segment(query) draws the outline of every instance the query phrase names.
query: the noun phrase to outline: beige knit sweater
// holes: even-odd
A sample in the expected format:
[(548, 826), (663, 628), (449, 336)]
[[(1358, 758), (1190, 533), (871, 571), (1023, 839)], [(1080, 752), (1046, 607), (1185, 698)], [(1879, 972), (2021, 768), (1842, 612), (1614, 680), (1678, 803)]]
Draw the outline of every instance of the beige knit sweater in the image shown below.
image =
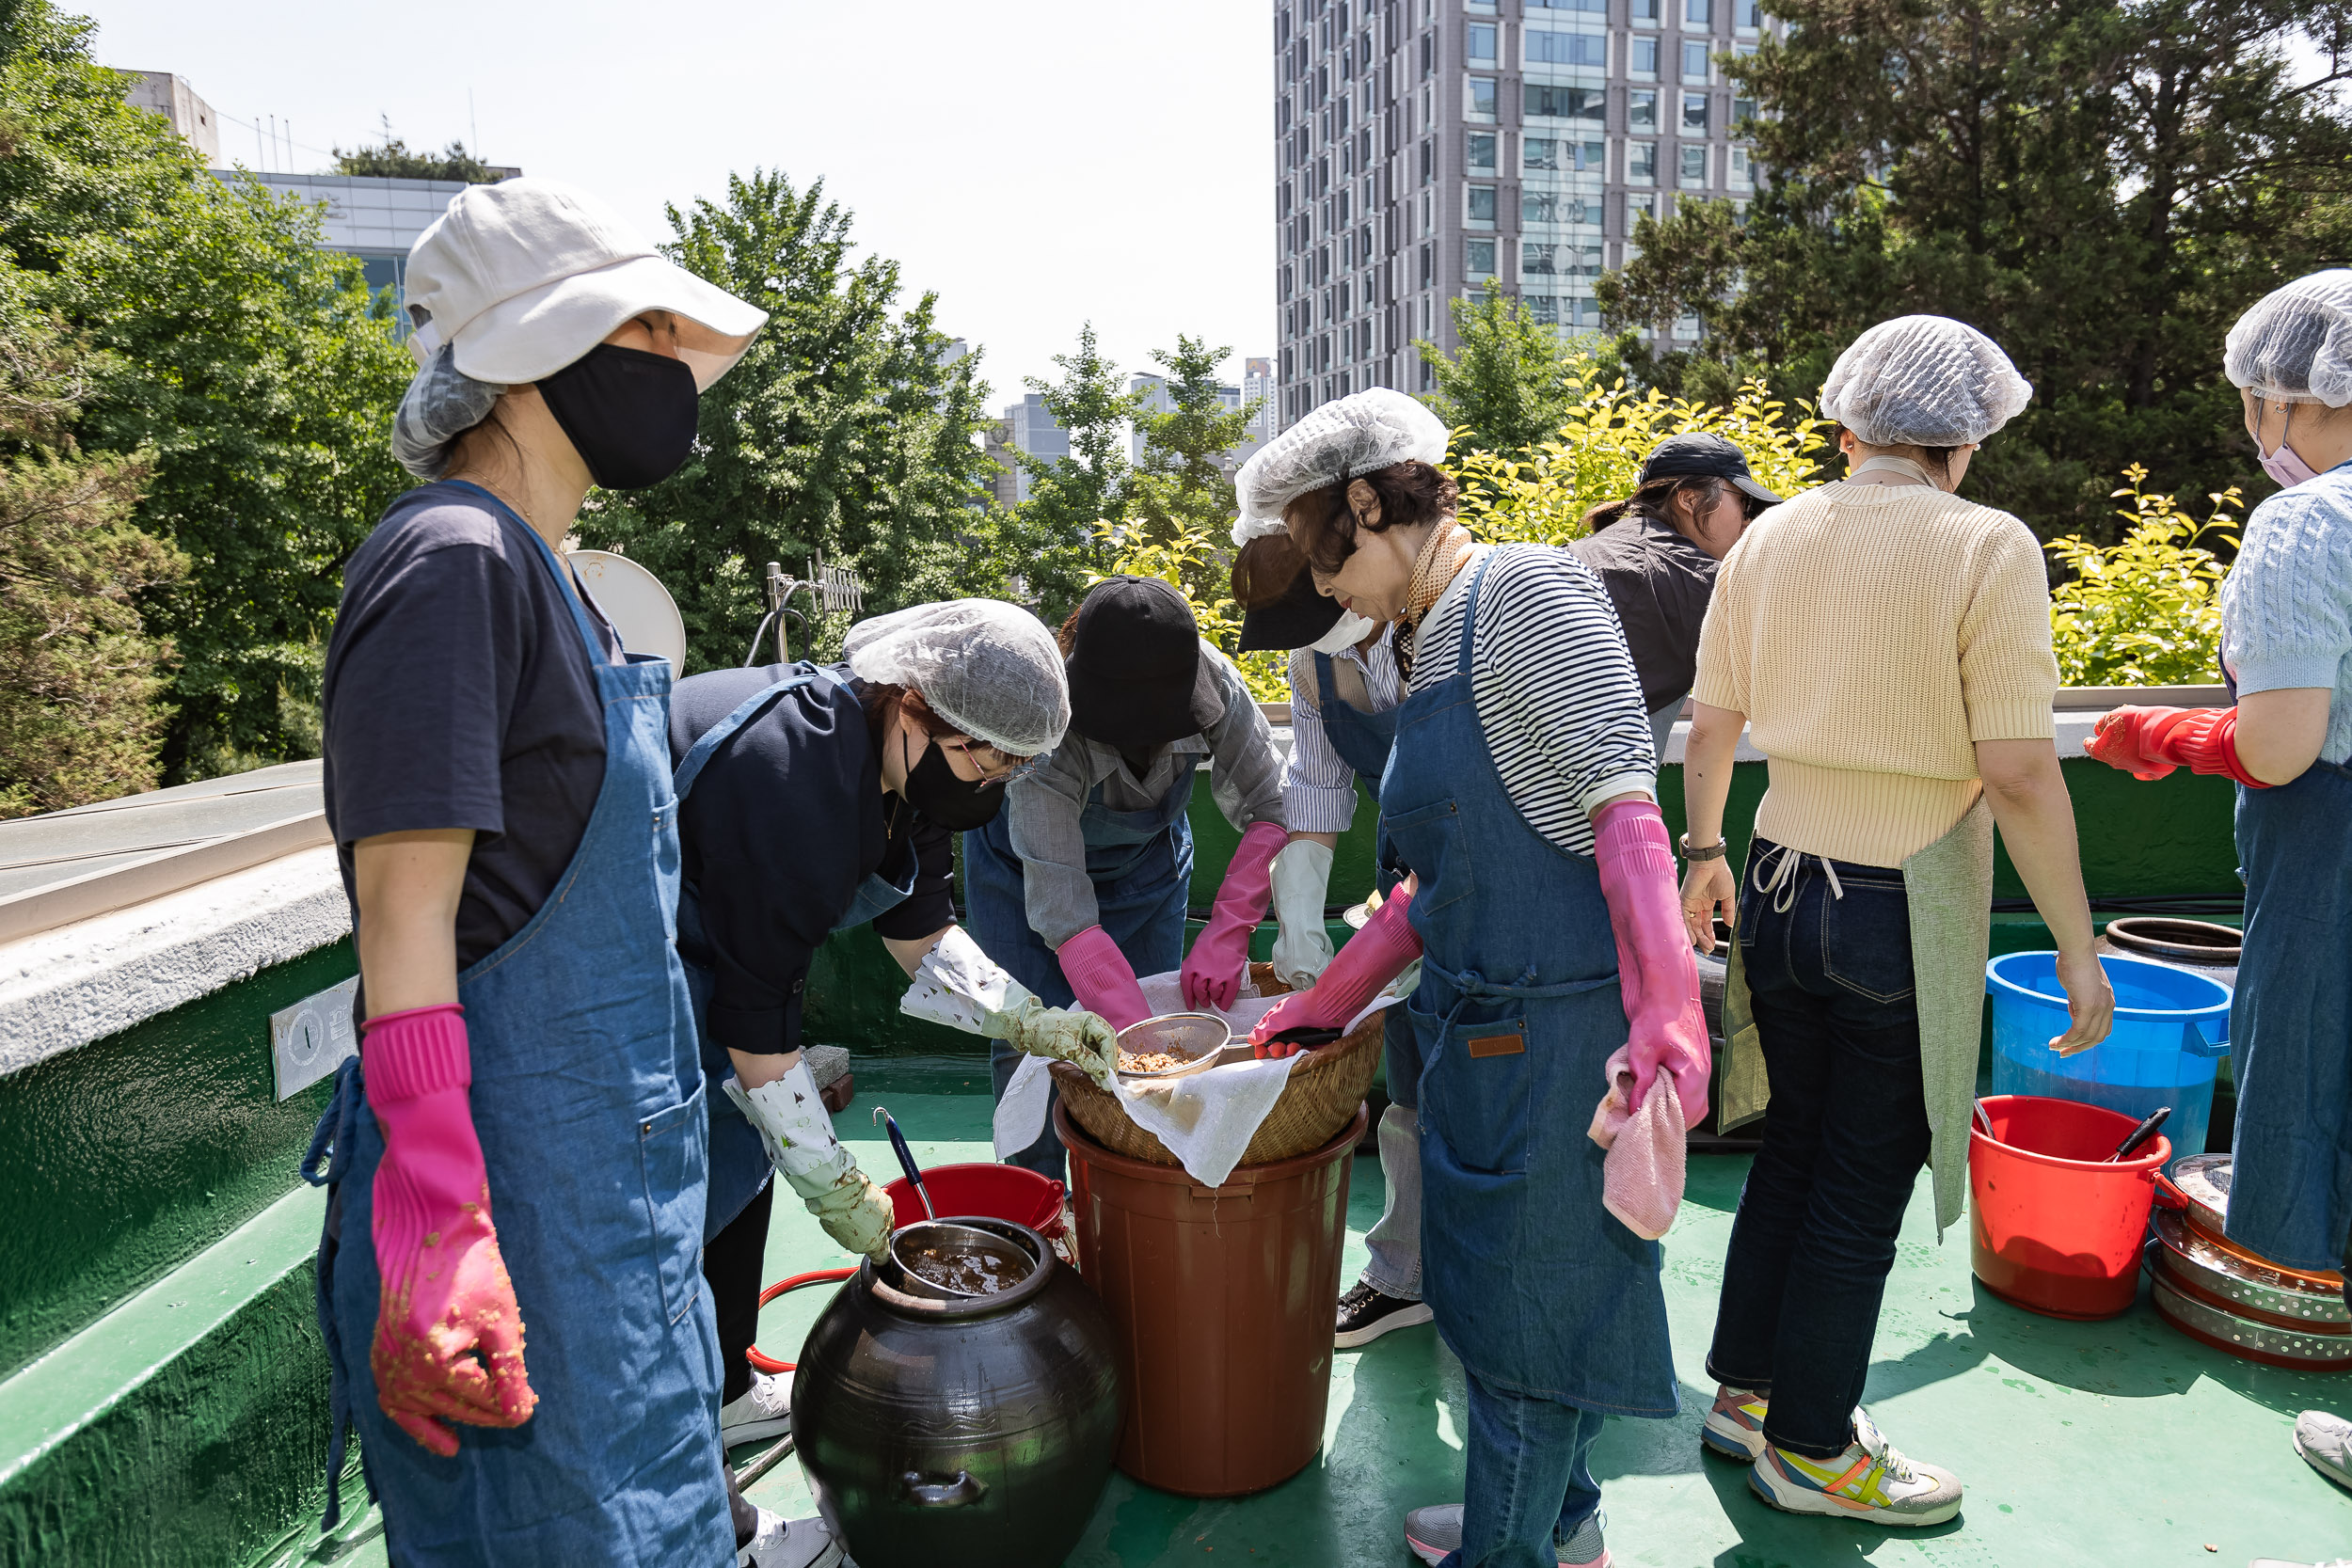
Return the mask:
[(2031, 532), (2013, 516), (1925, 486), (1836, 483), (1800, 496), (1760, 515), (1723, 562), (1703, 627), (1694, 691), (1696, 701), (1746, 715), (1755, 745), (1768, 755), (1770, 785), (1755, 823), (1758, 834), (1803, 852), (1890, 868), (1939, 838), (1963, 816), (1982, 791), (1972, 745), (1978, 740), (2051, 738), (2057, 682), (2042, 552)]

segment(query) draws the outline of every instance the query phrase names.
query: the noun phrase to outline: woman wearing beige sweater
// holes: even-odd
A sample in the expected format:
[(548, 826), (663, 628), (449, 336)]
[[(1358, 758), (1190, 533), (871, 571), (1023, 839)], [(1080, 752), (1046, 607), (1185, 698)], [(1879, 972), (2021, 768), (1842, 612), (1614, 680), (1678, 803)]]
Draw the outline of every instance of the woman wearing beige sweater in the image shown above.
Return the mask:
[[(2053, 1047), (2071, 1053), (2104, 1039), (2112, 1008), (2077, 864), (2073, 816), (2052, 740), (2056, 679), (2042, 550), (2022, 522), (1955, 496), (1975, 447), (2022, 408), (2032, 391), (1989, 338), (1945, 317), (1910, 316), (1871, 327), (1841, 356), (1823, 388), (1822, 410), (1840, 421), (1849, 476), (1763, 513), (1723, 562), (1702, 634), (1685, 772), (1688, 870), (1681, 901), (1695, 942), (1711, 952), (1718, 911), (1736, 927), (1720, 1119), (1727, 1125), (1772, 1112), (1734, 1225), (1708, 1370), (1721, 1386), (1702, 1435), (1710, 1449), (1751, 1463), (1750, 1486), (1773, 1507), (1893, 1526), (1931, 1526), (1960, 1511), (1959, 1479), (1897, 1453), (1858, 1407), (1896, 1234), (1923, 1161), (1932, 1164), (1938, 1234), (1960, 1213), (1988, 937), (1994, 823), (2056, 939), (2073, 1026)], [(1741, 891), (1724, 860), (1722, 815), (1741, 728), (1771, 759)]]

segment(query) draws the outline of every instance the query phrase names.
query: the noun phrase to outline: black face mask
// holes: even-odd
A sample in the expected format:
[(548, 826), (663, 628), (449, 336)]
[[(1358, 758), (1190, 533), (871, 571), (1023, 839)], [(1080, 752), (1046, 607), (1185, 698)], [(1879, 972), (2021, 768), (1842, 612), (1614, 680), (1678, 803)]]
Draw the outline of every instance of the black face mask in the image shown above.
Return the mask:
[(691, 451), (697, 426), (698, 396), (692, 371), (676, 358), (612, 344), (598, 344), (584, 356), (536, 383), (551, 412), (600, 487), (617, 490), (642, 489), (659, 483), (681, 467)]
[[(954, 832), (978, 829), (996, 817), (1007, 793), (1004, 784), (962, 780), (954, 773), (944, 749), (932, 743), (907, 775), (903, 792), (911, 807), (936, 824)], [(908, 744), (901, 736), (902, 749)]]

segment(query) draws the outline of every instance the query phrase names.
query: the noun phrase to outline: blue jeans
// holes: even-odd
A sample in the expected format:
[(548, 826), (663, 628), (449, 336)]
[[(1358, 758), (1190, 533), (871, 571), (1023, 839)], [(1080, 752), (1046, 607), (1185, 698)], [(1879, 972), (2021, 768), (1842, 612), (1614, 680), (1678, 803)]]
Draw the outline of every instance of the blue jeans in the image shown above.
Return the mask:
[(1605, 1423), (1601, 1413), (1549, 1400), (1518, 1396), (1489, 1388), (1473, 1373), (1468, 1373), (1468, 1443), (1463, 1545), (1441, 1561), (1440, 1568), (1556, 1568), (1558, 1548), (1599, 1508), (1600, 1491), (1590, 1471), (1588, 1456)]
[(1708, 1371), (1717, 1382), (1770, 1394), (1766, 1438), (1797, 1454), (1828, 1459), (1851, 1441), (1851, 1411), (1860, 1402), (1899, 1225), (1930, 1148), (1904, 883), (1900, 870), (1806, 857), (1779, 879), (1786, 851), (1759, 836), (1751, 851), (1737, 938), (1772, 1090), (1763, 1141), (1745, 1183), (1732, 1233)]

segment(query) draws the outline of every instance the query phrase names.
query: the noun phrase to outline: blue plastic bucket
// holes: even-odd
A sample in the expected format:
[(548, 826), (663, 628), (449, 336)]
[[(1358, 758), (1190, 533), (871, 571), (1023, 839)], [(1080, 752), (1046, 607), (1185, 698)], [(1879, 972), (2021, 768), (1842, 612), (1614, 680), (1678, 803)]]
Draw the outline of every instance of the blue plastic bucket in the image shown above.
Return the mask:
[(2101, 1105), (2140, 1119), (2162, 1105), (2173, 1107), (2164, 1131), (2178, 1157), (2205, 1151), (2217, 1059), (2227, 1049), (2230, 988), (2201, 974), (2122, 957), (2101, 956), (2117, 999), (2112, 1032), (2103, 1044), (2072, 1056), (2060, 1056), (2047, 1045), (2071, 1024), (2064, 994), (2056, 978), (2054, 951), (2010, 953), (1993, 958), (1986, 967), (1986, 989), (1992, 999), (1993, 1093), (2062, 1099)]

